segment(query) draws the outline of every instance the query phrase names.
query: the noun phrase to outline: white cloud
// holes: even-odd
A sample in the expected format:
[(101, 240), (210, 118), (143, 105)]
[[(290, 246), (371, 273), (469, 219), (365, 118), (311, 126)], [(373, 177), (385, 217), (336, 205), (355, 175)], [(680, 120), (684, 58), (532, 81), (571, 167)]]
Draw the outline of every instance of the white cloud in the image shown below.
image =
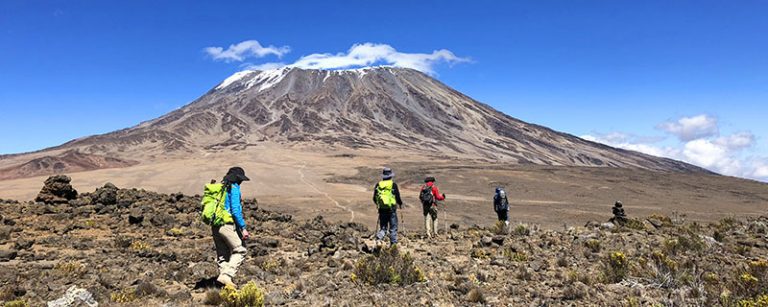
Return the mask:
[(716, 136), (719, 130), (715, 119), (705, 115), (691, 117), (685, 117), (673, 122), (667, 122), (662, 124), (668, 133), (678, 137), (681, 141), (675, 146), (657, 146), (658, 138), (644, 138), (629, 134), (617, 132), (581, 136), (585, 139), (619, 148), (636, 151), (652, 155), (680, 160), (726, 175), (768, 181), (768, 158), (745, 157), (744, 150), (755, 145), (756, 137), (750, 132), (740, 132), (725, 136)]
[(729, 136), (719, 137), (714, 141), (719, 145), (725, 147), (732, 150), (738, 150), (747, 148), (752, 146), (755, 142), (755, 137), (752, 133), (748, 132), (740, 132)]
[(727, 154), (727, 150), (723, 147), (719, 146), (708, 140), (702, 139), (698, 139), (685, 143), (683, 153), (687, 159), (696, 164), (707, 168), (714, 166), (717, 162), (726, 158)]
[(753, 178), (759, 178), (768, 179), (768, 160), (765, 160), (761, 161), (755, 162), (755, 165), (754, 170), (752, 174)]
[(270, 62), (272, 63), (255, 64), (251, 64), (249, 63), (246, 65), (241, 66), (243, 67), (247, 70), (260, 70), (260, 71), (276, 69), (281, 68), (287, 66), (285, 63), (277, 62)]
[(691, 117), (683, 117), (675, 121), (669, 121), (658, 125), (658, 128), (676, 136), (682, 141), (689, 141), (701, 138), (710, 137), (718, 134), (718, 124), (716, 118), (706, 115), (698, 115)]
[(226, 49), (219, 47), (208, 47), (204, 48), (204, 52), (211, 56), (214, 60), (219, 60), (227, 62), (232, 62), (234, 61), (241, 62), (247, 58), (261, 58), (270, 55), (281, 57), (291, 51), (288, 46), (276, 47), (272, 45), (264, 47), (257, 40), (247, 40), (236, 44), (231, 45)]
[(450, 51), (445, 49), (437, 50), (430, 53), (407, 53), (399, 52), (394, 48), (386, 44), (362, 43), (353, 45), (346, 53), (329, 54), (329, 53), (307, 55), (302, 57), (290, 66), (311, 69), (338, 69), (371, 66), (377, 64), (383, 64), (398, 67), (410, 68), (428, 73), (434, 73), (432, 68), (436, 63), (443, 62), (450, 64), (469, 61), (468, 59), (458, 57)]
[(589, 135), (580, 136), (583, 139), (608, 145), (613, 147), (640, 152), (650, 155), (661, 157), (669, 157), (677, 155), (675, 149), (670, 148), (659, 147), (651, 144), (661, 139), (658, 138), (643, 138), (619, 132), (612, 132), (607, 134)]
[[(388, 44), (363, 43), (353, 45), (348, 51), (334, 54), (330, 53), (316, 53), (303, 56), (293, 63), (273, 62), (268, 63), (244, 65), (246, 69), (257, 70), (265, 70), (279, 68), (287, 66), (308, 69), (336, 69), (357, 68), (380, 65), (415, 69), (430, 74), (434, 74), (434, 66), (439, 63), (452, 64), (471, 61), (467, 58), (459, 57), (449, 50), (444, 49), (436, 50), (431, 53), (410, 53), (400, 52)], [(226, 62), (237, 61), (241, 62), (250, 56), (258, 58), (273, 54), (280, 57), (289, 52), (290, 48), (286, 46), (278, 48), (273, 46), (264, 47), (254, 40), (248, 40), (232, 46), (225, 50), (221, 47), (210, 47), (203, 49), (215, 60), (222, 60)]]

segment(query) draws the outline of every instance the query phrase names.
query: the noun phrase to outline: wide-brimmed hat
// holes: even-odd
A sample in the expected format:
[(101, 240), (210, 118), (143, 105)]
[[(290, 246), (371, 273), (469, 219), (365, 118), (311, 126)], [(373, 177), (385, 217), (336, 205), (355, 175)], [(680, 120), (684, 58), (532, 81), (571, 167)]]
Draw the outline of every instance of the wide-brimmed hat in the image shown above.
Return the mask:
[(388, 167), (383, 168), (382, 177), (384, 179), (389, 179), (393, 178), (395, 174), (394, 173), (392, 169)]
[(617, 207), (622, 207), (623, 205), (621, 201), (616, 201), (614, 205)]
[(226, 181), (232, 183), (236, 182), (249, 181), (250, 179), (246, 176), (244, 171), (243, 168), (239, 167), (231, 167), (228, 171), (226, 175), (224, 176), (223, 181)]

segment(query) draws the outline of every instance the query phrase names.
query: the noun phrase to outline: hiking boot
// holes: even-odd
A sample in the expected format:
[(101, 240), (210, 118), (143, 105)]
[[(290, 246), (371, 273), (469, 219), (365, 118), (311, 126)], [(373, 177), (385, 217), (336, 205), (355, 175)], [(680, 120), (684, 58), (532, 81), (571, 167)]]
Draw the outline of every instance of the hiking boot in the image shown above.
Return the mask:
[(236, 284), (233, 283), (232, 279), (233, 278), (228, 275), (224, 274), (222, 274), (218, 276), (216, 280), (220, 283), (225, 286), (231, 286), (235, 288), (237, 287)]

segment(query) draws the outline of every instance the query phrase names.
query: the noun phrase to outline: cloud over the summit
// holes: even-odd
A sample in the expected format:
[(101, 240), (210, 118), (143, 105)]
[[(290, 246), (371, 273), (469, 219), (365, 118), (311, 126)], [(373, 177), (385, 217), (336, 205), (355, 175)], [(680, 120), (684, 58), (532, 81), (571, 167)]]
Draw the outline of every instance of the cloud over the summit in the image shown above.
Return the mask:
[(230, 45), (226, 50), (222, 47), (208, 47), (204, 48), (204, 52), (210, 56), (215, 60), (219, 60), (227, 62), (241, 62), (248, 58), (261, 58), (270, 55), (274, 55), (280, 57), (290, 52), (290, 47), (286, 46), (278, 47), (271, 45), (265, 47), (255, 40), (248, 40)]
[(302, 57), (290, 66), (311, 69), (338, 69), (371, 66), (372, 65), (381, 64), (414, 69), (428, 73), (433, 73), (433, 65), (440, 62), (450, 63), (449, 64), (469, 61), (468, 59), (459, 57), (452, 52), (446, 49), (436, 50), (431, 53), (407, 53), (399, 52), (394, 48), (387, 44), (383, 44), (363, 43), (365, 44), (355, 44), (345, 53), (330, 54), (328, 53), (307, 55)]
[[(315, 53), (303, 56), (294, 62), (289, 64), (284, 62), (248, 63), (243, 65), (246, 69), (263, 70), (285, 67), (296, 67), (308, 69), (338, 69), (357, 68), (380, 65), (415, 69), (430, 74), (434, 74), (434, 65), (441, 63), (452, 64), (471, 61), (467, 58), (456, 56), (452, 51), (445, 49), (434, 50), (430, 53), (414, 53), (400, 52), (388, 44), (362, 43), (351, 46), (346, 52), (334, 53)], [(237, 44), (231, 45), (226, 49), (219, 47), (208, 47), (203, 50), (215, 60), (221, 60), (227, 62), (242, 62), (249, 58), (261, 58), (270, 54), (281, 57), (291, 51), (289, 46), (278, 47), (270, 46), (264, 47), (256, 40), (248, 40)]]

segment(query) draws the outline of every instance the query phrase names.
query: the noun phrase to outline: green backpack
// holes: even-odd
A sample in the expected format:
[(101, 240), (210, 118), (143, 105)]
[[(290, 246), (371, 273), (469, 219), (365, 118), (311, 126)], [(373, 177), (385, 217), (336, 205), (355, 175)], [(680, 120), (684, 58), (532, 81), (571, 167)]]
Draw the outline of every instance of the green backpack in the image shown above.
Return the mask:
[(233, 223), (234, 221), (230, 213), (225, 209), (226, 189), (224, 185), (219, 183), (212, 183), (207, 185), (206, 183), (201, 203), (202, 207), (202, 220), (205, 224), (213, 226), (221, 226), (228, 223)]
[(393, 180), (384, 180), (379, 182), (376, 188), (377, 190), (377, 204), (380, 209), (391, 209), (396, 203), (396, 199), (393, 193)]

